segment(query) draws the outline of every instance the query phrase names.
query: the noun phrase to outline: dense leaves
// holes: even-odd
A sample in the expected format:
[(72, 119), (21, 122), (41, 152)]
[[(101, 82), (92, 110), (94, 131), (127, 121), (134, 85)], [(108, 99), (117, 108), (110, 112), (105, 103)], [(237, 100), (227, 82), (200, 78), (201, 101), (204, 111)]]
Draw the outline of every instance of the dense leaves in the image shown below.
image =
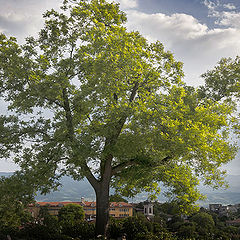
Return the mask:
[(200, 88), (200, 94), (205, 97), (211, 98), (218, 101), (223, 101), (234, 106), (237, 113), (231, 117), (237, 134), (239, 134), (240, 126), (239, 122), (240, 122), (239, 108), (240, 90), (240, 58), (238, 55), (235, 59), (229, 58), (225, 58), (221, 59), (217, 65), (213, 69), (208, 71), (202, 75), (205, 81), (205, 85)]
[[(205, 183), (214, 186), (222, 185), (224, 172), (220, 167), (234, 157), (235, 149), (228, 141), (229, 114), (233, 111), (231, 105), (201, 97), (194, 88), (186, 86), (181, 79), (183, 78), (182, 63), (175, 60), (171, 52), (166, 51), (160, 42), (150, 43), (137, 32), (128, 32), (124, 26), (126, 15), (119, 10), (118, 4), (109, 3), (104, 0), (78, 1), (64, 1), (60, 11), (50, 10), (44, 14), (45, 24), (37, 38), (27, 38), (25, 45), (18, 45), (16, 39), (0, 34), (0, 95), (8, 103), (9, 115), (1, 117), (0, 157), (12, 157), (15, 162), (19, 164), (23, 173), (30, 176), (37, 182), (35, 188), (45, 192), (58, 186), (58, 179), (66, 173), (76, 179), (86, 177), (94, 188), (97, 195), (97, 226), (107, 225), (109, 186), (110, 184), (125, 196), (131, 196), (143, 190), (153, 193), (160, 193), (159, 182), (167, 186), (169, 191), (167, 195), (175, 200), (181, 208), (190, 211), (195, 207), (194, 203), (202, 197), (196, 187), (202, 178)], [(99, 233), (105, 233), (105, 228), (97, 228)], [(106, 209), (100, 214), (103, 204)]]

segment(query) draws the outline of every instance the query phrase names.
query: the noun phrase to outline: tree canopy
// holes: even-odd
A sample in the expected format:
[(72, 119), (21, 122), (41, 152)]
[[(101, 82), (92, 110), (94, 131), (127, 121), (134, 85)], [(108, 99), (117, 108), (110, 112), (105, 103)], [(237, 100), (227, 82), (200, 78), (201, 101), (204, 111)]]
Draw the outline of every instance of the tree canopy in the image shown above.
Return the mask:
[(204, 74), (201, 76), (204, 78), (205, 82), (204, 91), (207, 96), (219, 100), (223, 98), (240, 98), (240, 58), (238, 55), (235, 59), (229, 58), (222, 58), (214, 68), (214, 69), (208, 71)]
[(224, 101), (229, 103), (227, 104), (232, 104), (235, 108), (235, 114), (232, 118), (237, 135), (240, 133), (240, 123), (239, 125), (240, 119), (239, 111), (240, 89), (240, 57), (236, 55), (235, 59), (231, 58), (222, 58), (214, 68), (214, 69), (208, 71), (202, 75), (205, 81), (205, 85), (200, 88), (201, 95), (214, 100), (219, 101)]
[(8, 103), (9, 114), (1, 117), (1, 157), (13, 159), (21, 168), (21, 172), (37, 180), (35, 187), (44, 191), (56, 187), (61, 176), (67, 174), (78, 180), (86, 176), (96, 192), (97, 206), (97, 233), (104, 233), (108, 221), (109, 193), (110, 184), (125, 196), (131, 196), (143, 190), (155, 193), (161, 192), (157, 183), (162, 182), (169, 190), (168, 196), (176, 201), (181, 208), (190, 211), (201, 195), (197, 189), (199, 180), (204, 180), (206, 184), (217, 186), (223, 183), (221, 166), (234, 158), (235, 149), (227, 140), (229, 121), (228, 116), (232, 111), (233, 106), (201, 97), (193, 87), (188, 87), (183, 81), (182, 63), (175, 60), (172, 53), (166, 51), (160, 42), (150, 43), (138, 32), (129, 32), (124, 25), (126, 16), (115, 3), (109, 3), (104, 0), (64, 1), (60, 11), (51, 10), (44, 13), (45, 24), (37, 38), (29, 37), (23, 45), (19, 45), (15, 38), (0, 34), (0, 92), (2, 99)]
[(82, 221), (85, 219), (85, 215), (84, 212), (83, 207), (77, 204), (68, 204), (64, 206), (59, 210), (58, 217), (59, 220), (62, 225), (73, 225), (77, 223), (75, 222)]

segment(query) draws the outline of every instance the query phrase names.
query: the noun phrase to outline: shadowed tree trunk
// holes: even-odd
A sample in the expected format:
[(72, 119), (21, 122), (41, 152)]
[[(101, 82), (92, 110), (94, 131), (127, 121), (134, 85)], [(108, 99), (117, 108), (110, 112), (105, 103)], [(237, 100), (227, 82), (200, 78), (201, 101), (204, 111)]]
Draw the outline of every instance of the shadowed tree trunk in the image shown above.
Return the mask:
[(111, 167), (112, 159), (112, 155), (109, 155), (106, 159), (101, 166), (101, 178), (102, 179), (98, 180), (88, 171), (89, 173), (87, 177), (90, 183), (94, 189), (95, 190), (96, 198), (96, 229), (95, 233), (97, 237), (99, 235), (106, 236), (109, 218), (109, 197), (110, 183), (112, 175), (112, 165)]
[(103, 181), (105, 182), (100, 183), (99, 187), (96, 191), (95, 189), (96, 195), (96, 236), (101, 235), (106, 236), (106, 232), (108, 227), (109, 215), (109, 182)]

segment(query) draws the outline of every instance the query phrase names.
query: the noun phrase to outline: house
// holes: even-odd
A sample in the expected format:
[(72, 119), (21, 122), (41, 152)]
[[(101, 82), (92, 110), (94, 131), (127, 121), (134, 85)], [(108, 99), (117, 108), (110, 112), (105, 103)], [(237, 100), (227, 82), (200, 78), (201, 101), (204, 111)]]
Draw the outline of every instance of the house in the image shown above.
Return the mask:
[(222, 206), (222, 204), (209, 204), (209, 209), (210, 211), (218, 213), (220, 209)]
[[(32, 215), (35, 219), (36, 218), (40, 215), (39, 214), (41, 207), (46, 207), (50, 215), (56, 216), (58, 215), (58, 211), (64, 206), (68, 204), (72, 204), (72, 203), (81, 205), (83, 208), (87, 220), (94, 220), (96, 216), (96, 202), (92, 201), (86, 201), (82, 198), (81, 202), (37, 202), (28, 206), (28, 210)], [(109, 208), (109, 215), (115, 218), (122, 218), (126, 217), (133, 216), (133, 207), (131, 204), (123, 202), (111, 202)]]
[(228, 206), (222, 206), (219, 211), (219, 215), (224, 216), (230, 217), (228, 216), (233, 213), (234, 213), (238, 212), (237, 211), (236, 207), (235, 207), (231, 205), (226, 205)]
[(233, 220), (227, 220), (226, 223), (227, 226), (240, 226), (240, 219), (237, 219)]
[(224, 206), (221, 204), (209, 204), (209, 208), (211, 212), (212, 211), (222, 216), (227, 216), (227, 217), (232, 214), (237, 213), (239, 208), (239, 204), (234, 205), (230, 205)]

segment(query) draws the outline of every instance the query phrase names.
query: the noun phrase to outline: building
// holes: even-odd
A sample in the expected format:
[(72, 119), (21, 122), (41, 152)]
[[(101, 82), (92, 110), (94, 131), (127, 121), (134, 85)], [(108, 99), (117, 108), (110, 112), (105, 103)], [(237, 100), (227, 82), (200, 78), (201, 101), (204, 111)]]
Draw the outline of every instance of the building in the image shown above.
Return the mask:
[(153, 203), (148, 201), (145, 201), (144, 204), (144, 214), (145, 216), (150, 218), (154, 217), (153, 208)]
[(209, 204), (209, 209), (210, 211), (218, 213), (220, 209), (222, 206), (222, 204)]
[[(56, 216), (58, 215), (58, 211), (64, 206), (68, 204), (72, 204), (72, 203), (81, 205), (83, 207), (85, 214), (87, 220), (94, 220), (96, 216), (96, 202), (83, 201), (85, 200), (83, 199), (82, 198), (81, 202), (37, 202), (34, 204), (29, 205), (28, 209), (34, 218), (38, 218), (41, 207), (46, 207), (50, 215)], [(123, 202), (111, 202), (110, 205), (109, 212), (110, 216), (117, 218), (122, 218), (126, 217), (133, 216), (133, 207), (131, 204)]]
[(233, 220), (227, 220), (226, 223), (227, 226), (234, 226), (239, 227), (240, 225), (240, 219), (237, 219)]
[(221, 204), (209, 204), (209, 208), (211, 212), (212, 211), (222, 216), (227, 216), (227, 217), (231, 215), (232, 214), (237, 213), (240, 208), (239, 204), (234, 205), (230, 205), (224, 206)]

